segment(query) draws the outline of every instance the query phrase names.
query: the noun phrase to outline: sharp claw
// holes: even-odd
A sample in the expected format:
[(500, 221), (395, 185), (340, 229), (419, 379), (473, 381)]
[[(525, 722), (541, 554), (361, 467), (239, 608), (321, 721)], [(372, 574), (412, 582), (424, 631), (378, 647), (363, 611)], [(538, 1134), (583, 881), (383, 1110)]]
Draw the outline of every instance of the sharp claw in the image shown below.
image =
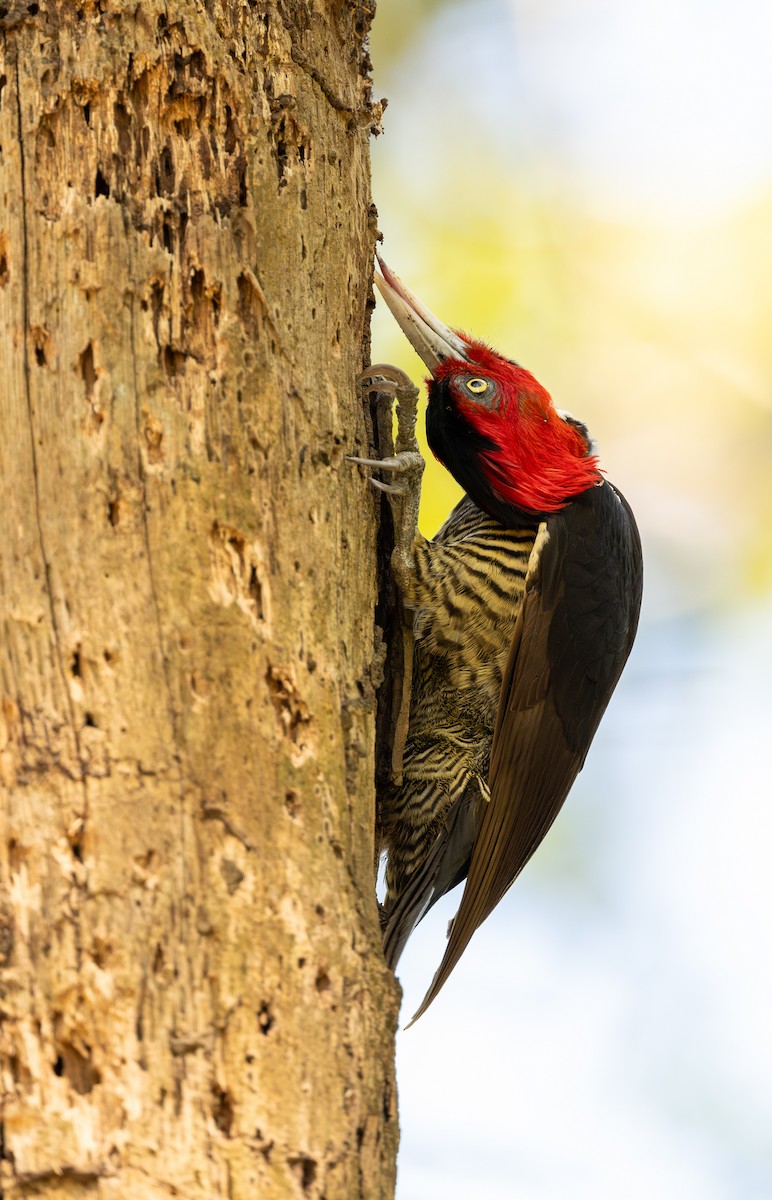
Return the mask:
[(364, 466), (391, 471), (399, 472), (409, 470), (409, 466), (407, 466), (397, 458), (389, 458), (381, 460), (374, 460), (352, 456), (346, 456), (348, 461)]
[(393, 398), (398, 390), (398, 385), (392, 381), (377, 377), (366, 379), (361, 376), (360, 383), (366, 392), (371, 393), (378, 393), (387, 395)]
[(376, 385), (387, 385), (389, 389), (395, 391), (402, 386), (414, 390), (414, 385), (407, 374), (399, 368), (391, 364), (373, 364), (359, 375), (359, 383), (371, 382)]
[(404, 494), (402, 489), (382, 482), (371, 477), (369, 480), (370, 485), (375, 489), (388, 494), (395, 495), (400, 495)]

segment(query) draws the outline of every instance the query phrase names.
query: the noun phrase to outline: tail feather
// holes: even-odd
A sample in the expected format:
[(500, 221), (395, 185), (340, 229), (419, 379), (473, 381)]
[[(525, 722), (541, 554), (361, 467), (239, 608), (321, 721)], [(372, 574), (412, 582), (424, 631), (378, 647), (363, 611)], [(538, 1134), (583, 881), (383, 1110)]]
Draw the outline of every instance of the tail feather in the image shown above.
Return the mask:
[(384, 953), (388, 966), (394, 970), (413, 930), (433, 905), (446, 893), (466, 878), (472, 849), (479, 824), (481, 795), (477, 780), (472, 780), (462, 796), (452, 806), (424, 862), (412, 877), (391, 911), (387, 913), (383, 942)]

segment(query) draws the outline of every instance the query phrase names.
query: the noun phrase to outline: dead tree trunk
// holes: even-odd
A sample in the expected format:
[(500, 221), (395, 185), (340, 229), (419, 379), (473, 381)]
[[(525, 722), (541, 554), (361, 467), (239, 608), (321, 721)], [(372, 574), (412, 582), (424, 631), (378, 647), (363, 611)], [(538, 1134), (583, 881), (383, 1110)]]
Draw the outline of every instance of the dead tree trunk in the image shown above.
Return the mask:
[(4, 1196), (167, 1198), (391, 1197), (397, 1132), (392, 1058), (397, 992), (382, 963), (372, 885), (374, 506), (343, 454), (368, 451), (369, 429), (354, 383), (366, 347), (368, 279), (375, 232), (370, 212), (368, 142), (372, 120), (364, 45), (370, 8), (330, 1), (44, 0), (2, 6), (0, 81), (0, 777), (0, 989)]

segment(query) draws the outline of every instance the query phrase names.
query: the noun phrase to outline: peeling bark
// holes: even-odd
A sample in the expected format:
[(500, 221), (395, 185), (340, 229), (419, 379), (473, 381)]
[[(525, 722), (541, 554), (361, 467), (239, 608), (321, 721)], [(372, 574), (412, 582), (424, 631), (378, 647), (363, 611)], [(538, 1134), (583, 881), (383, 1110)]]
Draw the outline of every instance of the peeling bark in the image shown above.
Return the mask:
[(373, 647), (376, 511), (358, 472), (346, 470), (345, 453), (371, 453), (372, 425), (353, 384), (367, 352), (369, 275), (375, 232), (369, 193), (368, 136), (379, 115), (370, 100), (365, 39), (372, 10), (352, 3), (218, 2), (51, 2), (2, 6), (0, 71), (0, 589), (0, 1017), (3, 1134), (0, 1191), (5, 1197), (387, 1198), (393, 1195), (397, 1133), (393, 1056), (398, 990), (383, 964), (373, 889), (374, 691), (382, 658)]

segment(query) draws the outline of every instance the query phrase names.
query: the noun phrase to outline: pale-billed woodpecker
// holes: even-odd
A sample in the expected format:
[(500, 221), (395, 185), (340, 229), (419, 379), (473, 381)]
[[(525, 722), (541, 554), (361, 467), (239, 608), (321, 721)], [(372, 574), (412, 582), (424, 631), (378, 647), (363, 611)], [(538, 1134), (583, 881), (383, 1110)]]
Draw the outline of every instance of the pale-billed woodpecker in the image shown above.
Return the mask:
[(415, 925), (440, 897), (466, 878), (459, 909), (451, 924), (444, 957), (414, 1021), (436, 997), (475, 931), (508, 890), (548, 831), (578, 773), (631, 650), (638, 622), (642, 584), (641, 546), (635, 521), (626, 500), (603, 476), (585, 425), (554, 406), (548, 393), (527, 370), (465, 334), (449, 330), (415, 298), (379, 257), (375, 284), (410, 342), (429, 369), (426, 430), (429, 447), (467, 493), (431, 542), (418, 533), (417, 518), (423, 462), (414, 437), (416, 389), (398, 368), (377, 365), (363, 375), (364, 387), (396, 395), (402, 411), (395, 456), (384, 460), (352, 459), (387, 472), (392, 483), (370, 481), (388, 494), (396, 528), (392, 567), (413, 632), (412, 694), (402, 764), (381, 806), (378, 825), (387, 859), (383, 915), (385, 956), (393, 969)]

